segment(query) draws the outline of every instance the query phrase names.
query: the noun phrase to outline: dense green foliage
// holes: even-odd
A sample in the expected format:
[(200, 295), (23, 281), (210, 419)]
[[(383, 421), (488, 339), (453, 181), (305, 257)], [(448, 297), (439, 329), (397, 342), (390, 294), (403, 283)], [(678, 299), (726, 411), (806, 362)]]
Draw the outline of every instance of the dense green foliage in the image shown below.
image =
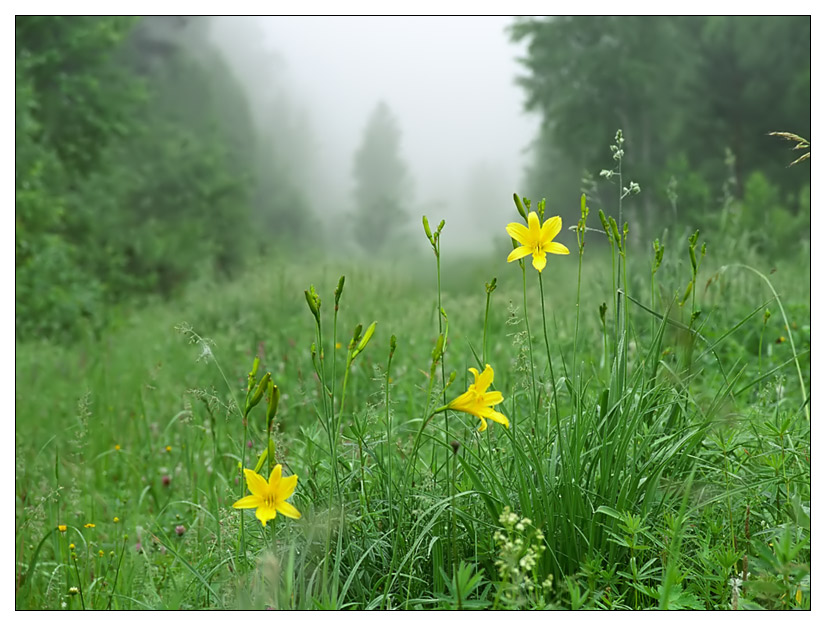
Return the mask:
[(259, 143), (246, 99), (231, 70), (208, 40), (208, 19), (197, 18), (18, 17), (17, 21), (16, 106), (17, 117), (16, 162), (16, 328), (18, 336), (46, 335), (57, 337), (104, 324), (107, 306), (143, 294), (169, 295), (200, 274), (232, 275), (250, 255), (271, 240), (293, 241), (306, 223), (298, 193), (285, 174), (266, 161), (269, 134)]
[[(721, 17), (582, 16), (519, 20), (512, 28), (511, 37), (528, 45), (523, 63), (527, 72), (519, 80), (526, 93), (526, 110), (539, 112), (542, 122), (526, 184), (533, 193), (555, 199), (576, 196), (584, 173), (594, 176), (600, 171), (606, 138), (622, 127), (629, 144), (626, 166), (648, 194), (635, 210), (635, 219), (651, 236), (674, 221), (690, 225), (719, 209), (717, 194), (727, 176), (726, 149), (733, 160), (735, 197), (743, 198), (751, 176), (758, 171), (775, 186), (771, 193), (779, 196), (786, 207), (783, 218), (793, 218), (803, 210), (800, 201), (809, 178), (807, 168), (786, 168), (789, 161), (776, 156), (783, 143), (767, 134), (772, 131), (791, 129), (807, 138), (810, 131), (810, 17)], [(573, 209), (562, 217), (576, 219)], [(797, 228), (794, 235), (801, 236), (806, 229)], [(771, 221), (772, 229), (784, 220)]]

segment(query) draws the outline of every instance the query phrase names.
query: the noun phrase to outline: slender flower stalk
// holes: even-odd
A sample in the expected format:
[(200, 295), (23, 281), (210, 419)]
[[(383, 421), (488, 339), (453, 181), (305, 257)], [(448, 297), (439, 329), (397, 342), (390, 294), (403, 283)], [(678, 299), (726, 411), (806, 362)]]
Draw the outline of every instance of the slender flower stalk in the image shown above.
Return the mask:
[[(547, 331), (544, 290), (541, 273), (540, 272), (539, 278), (541, 305), (542, 309), (543, 329), (547, 355), (550, 370), (551, 386), (553, 394), (554, 408), (556, 415), (556, 425), (561, 461), (564, 468), (564, 460), (560, 422), (560, 417), (555, 379), (550, 344)], [(549, 414), (548, 432), (550, 432), (550, 412)]]
[[(532, 255), (532, 265), (540, 274), (547, 264), (547, 253), (565, 255), (571, 253), (566, 246), (553, 240), (562, 229), (562, 219), (558, 216), (551, 217), (542, 224), (540, 217), (534, 210), (527, 214), (527, 226), (514, 222), (508, 224), (505, 229), (512, 239), (519, 243), (507, 257), (508, 263)], [(535, 378), (530, 332), (527, 319), (527, 287), (524, 263), (523, 268), (523, 295), (526, 323), (528, 334), (529, 349), (531, 353), (532, 385), (534, 411), (538, 410), (538, 400), (535, 388)], [(514, 193), (514, 199), (520, 214), (524, 216), (526, 211), (520, 202), (518, 196)], [(540, 212), (544, 213), (544, 200), (539, 206)]]
[(483, 333), (482, 360), (483, 362), (487, 362), (487, 339), (488, 323), (491, 295), (496, 288), (496, 277), (494, 277), (491, 282), (486, 283), (486, 302), (484, 322)]

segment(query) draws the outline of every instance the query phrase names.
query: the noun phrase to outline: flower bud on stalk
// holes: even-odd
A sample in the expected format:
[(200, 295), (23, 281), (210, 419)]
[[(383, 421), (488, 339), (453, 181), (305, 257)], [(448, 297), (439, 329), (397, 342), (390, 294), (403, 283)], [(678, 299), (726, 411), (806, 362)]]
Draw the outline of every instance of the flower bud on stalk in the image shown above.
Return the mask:
[(523, 204), (518, 195), (515, 192), (513, 195), (513, 199), (517, 209), (521, 217), (527, 222), (527, 213), (525, 208)]
[(340, 298), (342, 294), (345, 281), (345, 277), (343, 274), (339, 279), (337, 287), (335, 291), (335, 310), (338, 311)]
[(271, 373), (267, 372), (259, 383), (252, 397), (248, 399), (245, 411), (245, 417), (262, 399), (264, 392), (267, 388), (268, 384), (271, 384)]
[(354, 330), (353, 336), (349, 345), (348, 349), (351, 351), (355, 350), (357, 346), (361, 336), (362, 328), (362, 323), (358, 323)]
[(313, 286), (311, 284), (309, 291), (305, 289), (305, 297), (309, 307), (318, 324), (320, 321), (320, 309), (321, 301)]
[(364, 336), (359, 343), (357, 347), (353, 353), (352, 358), (353, 359), (364, 350), (372, 337), (375, 331), (377, 323), (375, 320), (367, 329)]
[(422, 220), (425, 234), (430, 242), (433, 243), (433, 238), (432, 234), (427, 217), (423, 215)]
[(260, 363), (260, 359), (256, 356), (254, 360), (252, 368), (248, 375), (248, 383), (247, 390), (248, 394), (251, 391), (254, 384), (257, 371)]
[(691, 291), (693, 287), (693, 281), (689, 281), (689, 282), (687, 286), (683, 297), (681, 302), (681, 306), (684, 305), (691, 293)]

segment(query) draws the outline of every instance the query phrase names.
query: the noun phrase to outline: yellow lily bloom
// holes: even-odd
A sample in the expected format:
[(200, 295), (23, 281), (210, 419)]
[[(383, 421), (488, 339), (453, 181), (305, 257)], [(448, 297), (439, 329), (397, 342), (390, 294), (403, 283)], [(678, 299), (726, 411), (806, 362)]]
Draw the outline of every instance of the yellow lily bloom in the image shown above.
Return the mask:
[(484, 370), (481, 374), (474, 368), (468, 368), (474, 377), (474, 382), (470, 384), (468, 390), (453, 400), (447, 405), (448, 409), (465, 412), (478, 417), (481, 421), (480, 432), (486, 430), (487, 426), (486, 417), (509, 428), (509, 422), (506, 416), (496, 411), (491, 407), (497, 404), (502, 403), (504, 399), (500, 391), (487, 392), (488, 387), (493, 383), (494, 372), (490, 365), (486, 365)]
[(570, 253), (566, 246), (552, 240), (560, 233), (562, 226), (561, 217), (557, 216), (551, 217), (541, 225), (537, 213), (532, 211), (528, 216), (528, 226), (518, 223), (509, 223), (506, 228), (507, 233), (515, 240), (521, 244), (510, 253), (507, 259), (508, 263), (520, 259), (529, 255), (533, 256), (532, 264), (537, 271), (542, 272), (546, 264), (546, 253), (566, 255)]
[(275, 519), (277, 512), (294, 519), (298, 519), (302, 516), (297, 509), (285, 500), (293, 495), (297, 482), (297, 474), (282, 479), (282, 467), (279, 463), (273, 469), (268, 481), (262, 476), (250, 469), (244, 469), (247, 485), (252, 495), (244, 497), (233, 504), (233, 508), (246, 509), (255, 508), (257, 517), (265, 527), (268, 520)]

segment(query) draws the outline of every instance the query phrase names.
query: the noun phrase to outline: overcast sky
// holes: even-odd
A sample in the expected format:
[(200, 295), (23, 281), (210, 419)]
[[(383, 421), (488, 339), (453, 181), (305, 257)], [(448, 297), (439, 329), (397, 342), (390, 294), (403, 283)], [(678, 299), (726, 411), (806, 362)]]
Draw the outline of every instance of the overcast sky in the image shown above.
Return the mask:
[(402, 151), (414, 178), (416, 206), (420, 209), (432, 206), (437, 197), (454, 207), (465, 194), (470, 167), (484, 161), (500, 175), (494, 183), (506, 211), (512, 210), (510, 198), (521, 182), (526, 148), (535, 134), (537, 119), (522, 112), (523, 93), (514, 81), (521, 68), (516, 60), (523, 48), (510, 42), (505, 30), (514, 18), (497, 17), (255, 17), (268, 43), (285, 60), (282, 69), (296, 89), (298, 99), (309, 105), (323, 172), (332, 189), (352, 190), (352, 157), (360, 142), (368, 117), (379, 100), (385, 100), (398, 117), (402, 132)]

